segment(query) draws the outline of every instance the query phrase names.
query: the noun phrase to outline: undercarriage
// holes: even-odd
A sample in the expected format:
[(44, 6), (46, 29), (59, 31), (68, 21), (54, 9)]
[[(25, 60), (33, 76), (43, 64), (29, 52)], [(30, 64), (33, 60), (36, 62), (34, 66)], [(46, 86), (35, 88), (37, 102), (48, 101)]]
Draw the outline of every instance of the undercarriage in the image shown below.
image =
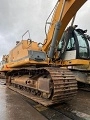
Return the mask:
[[(20, 93), (20, 91), (24, 91), (28, 93), (29, 93), (30, 98), (35, 101), (46, 106), (52, 105), (61, 102), (66, 102), (70, 100), (76, 95), (77, 91), (77, 83), (75, 78), (73, 74), (70, 70), (56, 67), (45, 67), (43, 68), (27, 68), (19, 69), (15, 71), (12, 71), (7, 74), (8, 75), (7, 80), (7, 85), (9, 82), (9, 87), (14, 90)], [(25, 92), (24, 94), (26, 94)]]

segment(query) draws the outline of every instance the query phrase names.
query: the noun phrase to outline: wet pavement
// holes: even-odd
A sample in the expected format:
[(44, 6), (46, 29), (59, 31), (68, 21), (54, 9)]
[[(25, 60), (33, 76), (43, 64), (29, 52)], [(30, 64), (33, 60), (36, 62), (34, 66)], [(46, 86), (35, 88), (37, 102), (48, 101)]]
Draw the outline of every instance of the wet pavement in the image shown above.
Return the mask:
[(55, 109), (64, 114), (70, 118), (74, 120), (90, 120), (90, 92), (81, 90), (78, 90), (78, 92), (76, 96), (77, 97), (72, 98), (74, 99), (72, 100), (67, 103), (65, 103), (54, 106)]
[[(73, 98), (73, 100), (69, 101), (70, 102), (58, 104), (47, 108), (46, 110), (45, 107), (43, 111), (42, 109), (42, 114), (43, 114), (52, 120), (90, 120), (90, 92), (78, 90), (78, 92), (76, 96), (76, 97)], [(68, 119), (63, 119), (62, 115), (61, 117), (62, 114), (68, 117), (66, 118)], [(40, 105), (37, 109), (37, 107), (36, 105), (37, 110), (39, 107), (40, 109)]]
[(9, 89), (4, 85), (3, 86), (4, 82), (3, 80), (0, 80), (0, 120), (48, 120), (36, 110), (26, 102), (21, 98), (23, 97), (20, 97), (20, 95)]
[(4, 85), (6, 83), (2, 80), (0, 80), (0, 120), (48, 120), (46, 119), (51, 120), (90, 120), (90, 92), (78, 90), (78, 92), (76, 96), (72, 101), (70, 101), (67, 103), (58, 104), (54, 106), (49, 107), (45, 107), (23, 96), (9, 89)]

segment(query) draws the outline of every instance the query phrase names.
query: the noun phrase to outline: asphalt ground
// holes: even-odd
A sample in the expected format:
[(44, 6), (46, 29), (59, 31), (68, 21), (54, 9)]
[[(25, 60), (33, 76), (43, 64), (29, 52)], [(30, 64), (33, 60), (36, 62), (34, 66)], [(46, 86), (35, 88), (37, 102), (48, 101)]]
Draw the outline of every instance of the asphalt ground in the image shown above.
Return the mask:
[(5, 81), (4, 80), (0, 80), (0, 120), (48, 120), (46, 119), (51, 120), (90, 120), (90, 92), (79, 90), (78, 91), (77, 95), (70, 101), (66, 103), (58, 104), (53, 106), (47, 107), (45, 107), (23, 96), (11, 90), (5, 85), (4, 86)]
[(0, 120), (48, 120), (34, 108), (30, 105), (24, 100), (22, 98), (19, 94), (9, 89), (8, 89), (6, 85), (4, 85), (4, 81), (2, 80), (0, 80)]

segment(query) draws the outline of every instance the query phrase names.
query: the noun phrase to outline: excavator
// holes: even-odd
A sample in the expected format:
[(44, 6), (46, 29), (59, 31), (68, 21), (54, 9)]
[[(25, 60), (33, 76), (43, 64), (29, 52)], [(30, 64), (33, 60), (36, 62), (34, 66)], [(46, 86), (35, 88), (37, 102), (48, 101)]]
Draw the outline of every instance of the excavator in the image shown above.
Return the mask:
[[(78, 77), (76, 77), (77, 71), (78, 70), (80, 74), (84, 74), (81, 72), (83, 72), (89, 76), (89, 67), (90, 61), (89, 63), (90, 55), (90, 41), (89, 37), (86, 33), (86, 30), (79, 29), (76, 25), (72, 25), (67, 28), (66, 27), (70, 21), (75, 15), (79, 9), (87, 0), (58, 0), (52, 12), (52, 17), (48, 31), (48, 33), (46, 33), (46, 39), (45, 39), (43, 44), (35, 42), (31, 39), (18, 41), (16, 42), (16, 46), (10, 51), (8, 55), (3, 55), (2, 62), (2, 64), (0, 72), (4, 72), (6, 76), (6, 80), (7, 86), (11, 89), (27, 96), (31, 99), (43, 105), (47, 106), (62, 102), (65, 102), (70, 100), (76, 95), (77, 91), (77, 81), (76, 81)], [(47, 18), (46, 24), (48, 24), (48, 20)], [(82, 80), (81, 77), (80, 80)], [(82, 67), (81, 69), (79, 68)]]

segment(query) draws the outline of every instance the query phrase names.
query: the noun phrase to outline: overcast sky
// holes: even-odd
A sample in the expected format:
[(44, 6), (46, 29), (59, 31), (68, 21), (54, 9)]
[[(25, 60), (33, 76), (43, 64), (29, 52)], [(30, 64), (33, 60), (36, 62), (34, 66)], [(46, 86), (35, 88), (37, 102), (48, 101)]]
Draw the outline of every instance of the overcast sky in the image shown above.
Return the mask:
[[(48, 16), (55, 4), (57, 0), (32, 0), (0, 0), (0, 61), (3, 54), (8, 54), (9, 50), (11, 50), (15, 45), (16, 41), (20, 40), (22, 39), (22, 35), (28, 30), (30, 31), (30, 35), (32, 40), (39, 42), (43, 42), (45, 38), (44, 30), (45, 22)], [(76, 17), (75, 24), (78, 24), (78, 26), (84, 29), (88, 29), (88, 34), (90, 35), (90, 0), (88, 0), (84, 5), (78, 12)]]

